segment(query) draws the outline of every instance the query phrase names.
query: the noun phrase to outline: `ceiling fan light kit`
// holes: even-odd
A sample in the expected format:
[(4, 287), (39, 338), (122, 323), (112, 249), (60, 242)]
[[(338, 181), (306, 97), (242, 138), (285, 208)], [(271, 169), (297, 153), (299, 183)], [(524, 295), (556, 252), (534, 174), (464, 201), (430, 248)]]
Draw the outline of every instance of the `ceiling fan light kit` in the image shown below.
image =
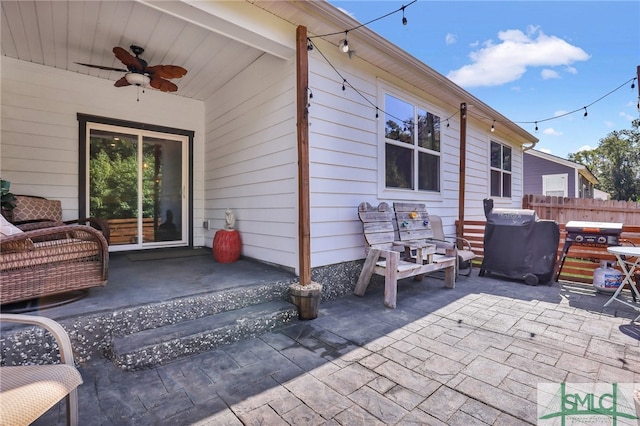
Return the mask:
[(125, 75), (125, 79), (130, 85), (134, 85), (139, 86), (145, 88), (149, 86), (151, 80), (150, 77), (144, 74), (130, 72)]
[(148, 66), (148, 63), (139, 56), (144, 52), (143, 48), (132, 44), (129, 49), (136, 55), (134, 56), (121, 47), (114, 47), (113, 52), (117, 59), (121, 61), (127, 68), (126, 69), (90, 64), (76, 62), (77, 64), (98, 69), (112, 71), (125, 72), (126, 74), (115, 82), (113, 86), (122, 87), (132, 85), (144, 88), (151, 87), (164, 92), (173, 92), (177, 91), (177, 85), (168, 79), (180, 78), (187, 74), (187, 70), (182, 67), (175, 65), (162, 65)]

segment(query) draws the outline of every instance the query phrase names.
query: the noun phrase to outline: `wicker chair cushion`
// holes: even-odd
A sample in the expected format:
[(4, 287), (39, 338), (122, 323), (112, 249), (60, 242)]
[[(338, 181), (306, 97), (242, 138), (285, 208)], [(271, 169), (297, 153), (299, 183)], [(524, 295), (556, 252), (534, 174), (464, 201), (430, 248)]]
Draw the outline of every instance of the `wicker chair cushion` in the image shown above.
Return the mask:
[(33, 243), (33, 249), (29, 251), (4, 252), (0, 253), (0, 270), (5, 271), (13, 269), (29, 268), (33, 266), (41, 265), (59, 262), (80, 261), (85, 258), (89, 259), (99, 255), (99, 247), (95, 242), (76, 239), (67, 239), (59, 240), (46, 241)]
[(58, 200), (51, 200), (43, 198), (19, 195), (16, 195), (16, 205), (12, 212), (14, 222), (42, 219), (49, 219), (53, 221), (62, 221), (62, 213), (61, 202)]
[(29, 425), (52, 407), (83, 382), (80, 373), (74, 368), (67, 364), (57, 364), (55, 365), (40, 365), (9, 367), (2, 367), (0, 371), (1, 376), (0, 387), (0, 425)]
[(8, 236), (18, 234), (23, 232), (23, 231), (12, 224), (3, 217), (5, 216), (0, 215), (0, 236)]
[(0, 214), (0, 253), (29, 251), (33, 249), (33, 242), (28, 238), (20, 241), (4, 242), (3, 237), (22, 233), (23, 231), (10, 223), (2, 216)]

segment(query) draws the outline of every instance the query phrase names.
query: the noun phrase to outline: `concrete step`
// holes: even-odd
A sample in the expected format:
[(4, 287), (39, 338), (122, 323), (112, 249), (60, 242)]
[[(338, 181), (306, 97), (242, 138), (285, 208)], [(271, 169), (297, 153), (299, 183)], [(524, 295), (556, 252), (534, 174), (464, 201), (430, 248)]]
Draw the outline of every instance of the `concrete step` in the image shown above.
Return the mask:
[(177, 358), (207, 351), (244, 339), (257, 336), (281, 327), (298, 318), (297, 308), (292, 304), (282, 300), (273, 300), (235, 309), (200, 317), (120, 336), (114, 336), (107, 356), (119, 367), (126, 370), (138, 370), (166, 363)]

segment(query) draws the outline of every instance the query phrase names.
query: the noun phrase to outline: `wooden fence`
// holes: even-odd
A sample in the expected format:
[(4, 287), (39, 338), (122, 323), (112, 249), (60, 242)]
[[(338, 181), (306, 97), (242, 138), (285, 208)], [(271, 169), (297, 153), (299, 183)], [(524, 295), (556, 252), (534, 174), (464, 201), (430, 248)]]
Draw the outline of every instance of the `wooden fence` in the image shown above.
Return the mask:
[[(588, 283), (593, 283), (593, 270), (599, 267), (599, 260), (615, 261), (615, 257), (607, 252), (606, 248), (581, 246), (574, 244), (569, 250), (559, 279), (577, 282)], [(464, 221), (464, 237), (471, 242), (472, 249), (477, 256), (476, 262), (479, 267), (484, 255), (484, 239), (485, 221)], [(640, 246), (640, 226), (623, 225), (621, 238), (625, 244)], [(559, 261), (564, 245), (566, 233), (564, 224), (560, 224), (561, 235), (557, 252)]]
[(557, 197), (537, 195), (524, 195), (522, 205), (522, 209), (530, 209), (535, 211), (540, 219), (547, 219), (554, 220), (562, 224), (573, 220), (578, 221), (611, 222), (640, 226), (640, 203), (627, 201), (602, 200), (579, 198)]
[[(138, 218), (128, 218), (126, 219), (109, 219), (108, 221), (110, 229), (110, 244), (114, 245), (123, 244), (133, 244), (137, 243), (138, 227)], [(150, 242), (154, 241), (154, 225), (153, 218), (143, 218), (143, 242)]]

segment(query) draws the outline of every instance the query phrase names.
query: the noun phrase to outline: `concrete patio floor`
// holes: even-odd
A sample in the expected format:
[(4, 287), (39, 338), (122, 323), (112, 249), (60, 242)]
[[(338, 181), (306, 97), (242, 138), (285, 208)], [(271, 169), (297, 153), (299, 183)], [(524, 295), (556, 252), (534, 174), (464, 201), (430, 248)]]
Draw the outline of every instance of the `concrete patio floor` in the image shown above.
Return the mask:
[[(122, 308), (167, 301), (172, 299), (252, 285), (291, 281), (296, 282), (296, 277), (293, 273), (259, 262), (243, 259), (233, 263), (222, 264), (215, 262), (210, 248), (180, 248), (138, 252), (118, 252), (110, 254), (108, 283), (105, 287), (92, 287), (85, 296), (71, 302), (43, 309), (38, 308), (29, 312), (58, 320), (71, 317), (112, 311)], [(37, 301), (41, 306), (50, 305), (69, 298), (65, 295), (43, 298)], [(23, 304), (12, 305), (22, 309)], [(2, 309), (13, 307), (8, 305)]]
[[(299, 321), (283, 329), (148, 370), (125, 372), (104, 359), (92, 360), (79, 367), (85, 383), (79, 389), (80, 425), (429, 425), (488, 425), (551, 424), (539, 419), (537, 385), (547, 383), (632, 383), (640, 390), (640, 324), (631, 322), (639, 313), (617, 302), (603, 308), (609, 295), (596, 293), (591, 286), (564, 282), (535, 286), (491, 276), (478, 278), (476, 269), (471, 277), (460, 277), (454, 289), (445, 289), (441, 280), (430, 277), (421, 282), (405, 279), (399, 286), (397, 309), (388, 309), (383, 306), (383, 288), (379, 283), (371, 286), (364, 297), (349, 296), (321, 303), (317, 320)], [(64, 405), (58, 405), (37, 421), (36, 425), (64, 425)], [(635, 412), (629, 397), (618, 400), (618, 412)], [(600, 416), (588, 424), (611, 424), (611, 418)], [(638, 420), (618, 417), (617, 424), (636, 425)]]

